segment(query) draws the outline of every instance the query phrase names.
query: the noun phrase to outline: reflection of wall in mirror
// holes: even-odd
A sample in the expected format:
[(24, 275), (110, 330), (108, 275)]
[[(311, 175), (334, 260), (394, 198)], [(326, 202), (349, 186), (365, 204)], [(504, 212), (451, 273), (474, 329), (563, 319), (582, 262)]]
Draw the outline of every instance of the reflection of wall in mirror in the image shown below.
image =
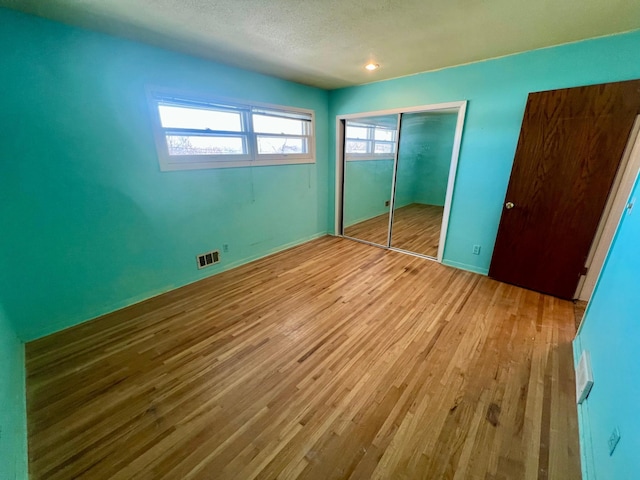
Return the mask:
[(403, 115), (400, 142), (396, 194), (396, 208), (415, 203), (431, 205), (443, 206), (445, 202), (446, 192), (457, 119), (457, 113), (422, 112)]
[(385, 202), (390, 200), (393, 172), (394, 159), (384, 160), (351, 160), (346, 162), (344, 180), (345, 184), (344, 191), (344, 226), (347, 227), (382, 214), (388, 213), (389, 207), (385, 206)]

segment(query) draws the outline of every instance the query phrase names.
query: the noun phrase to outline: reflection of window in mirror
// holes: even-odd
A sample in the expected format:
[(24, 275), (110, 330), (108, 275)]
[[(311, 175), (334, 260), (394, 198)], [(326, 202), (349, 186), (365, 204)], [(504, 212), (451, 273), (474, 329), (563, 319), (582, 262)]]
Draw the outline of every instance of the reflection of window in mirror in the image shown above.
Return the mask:
[(348, 121), (346, 126), (345, 145), (345, 156), (347, 161), (360, 160), (392, 159), (395, 153), (397, 131), (395, 127), (357, 122)]

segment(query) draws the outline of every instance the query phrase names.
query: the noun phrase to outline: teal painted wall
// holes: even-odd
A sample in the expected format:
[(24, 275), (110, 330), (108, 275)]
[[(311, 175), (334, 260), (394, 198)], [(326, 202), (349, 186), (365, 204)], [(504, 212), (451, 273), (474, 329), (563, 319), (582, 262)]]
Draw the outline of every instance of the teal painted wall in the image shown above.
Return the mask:
[[(624, 213), (585, 315), (581, 330), (574, 344), (575, 356), (577, 360), (584, 349), (590, 352), (594, 382), (590, 395), (579, 408), (583, 460), (584, 480), (630, 480), (640, 478), (640, 417), (638, 413), (638, 400), (640, 396), (640, 364), (638, 357), (640, 350), (640, 310), (639, 306), (640, 278), (640, 205), (637, 201), (631, 213)], [(609, 456), (607, 440), (616, 426), (620, 429), (621, 439), (613, 455)], [(637, 181), (630, 198), (640, 200), (640, 181)]]
[[(332, 91), (329, 98), (329, 114), (331, 121), (330, 151), (335, 152), (335, 119), (337, 115), (463, 100), (469, 100), (444, 259), (447, 264), (483, 273), (488, 271), (528, 92), (623, 80), (640, 78), (640, 30), (635, 32), (525, 53), (483, 62)], [(334, 191), (329, 194), (329, 220), (332, 225), (334, 211)], [(482, 246), (481, 255), (472, 255), (472, 248), (475, 243)], [(333, 179), (335, 162), (331, 162), (330, 175)]]
[(24, 345), (16, 336), (0, 303), (0, 480), (20, 480), (27, 479), (27, 443), (25, 389), (25, 376)]
[[(37, 338), (300, 242), (327, 233), (328, 212), (328, 92), (76, 28), (0, 8), (0, 86), (0, 128), (3, 140), (0, 152), (0, 251), (3, 263), (0, 280), (5, 310), (21, 340)], [(316, 114), (316, 164), (171, 172), (159, 172), (144, 87), (148, 84), (246, 100), (313, 109)], [(195, 255), (224, 245), (230, 246), (220, 265), (197, 271)]]

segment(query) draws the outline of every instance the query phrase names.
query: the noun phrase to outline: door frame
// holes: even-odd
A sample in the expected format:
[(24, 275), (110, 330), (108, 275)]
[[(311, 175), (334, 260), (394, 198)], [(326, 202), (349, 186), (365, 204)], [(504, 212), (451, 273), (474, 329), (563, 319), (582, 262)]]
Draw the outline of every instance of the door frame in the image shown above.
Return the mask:
[[(410, 254), (442, 263), (443, 256), (449, 223), (457, 170), (462, 140), (462, 135), (466, 113), (467, 100), (424, 105), (338, 115), (336, 117), (336, 164), (335, 187), (335, 214), (334, 235), (344, 237), (343, 226), (344, 173), (344, 159), (345, 125), (346, 121), (365, 117), (409, 113), (415, 113), (446, 110), (457, 108), (458, 112), (446, 192), (438, 249), (438, 253), (436, 258), (426, 256), (391, 247), (389, 242), (383, 248)], [(392, 192), (391, 206), (393, 206), (394, 190)], [(394, 214), (391, 209), (390, 218)], [(398, 152), (398, 148), (396, 148), (396, 159)]]
[(640, 115), (637, 115), (633, 125), (622, 158), (620, 165), (612, 186), (591, 247), (586, 262), (587, 274), (581, 277), (574, 295), (574, 299), (589, 301), (603, 266), (614, 236), (627, 204), (634, 182), (640, 171)]

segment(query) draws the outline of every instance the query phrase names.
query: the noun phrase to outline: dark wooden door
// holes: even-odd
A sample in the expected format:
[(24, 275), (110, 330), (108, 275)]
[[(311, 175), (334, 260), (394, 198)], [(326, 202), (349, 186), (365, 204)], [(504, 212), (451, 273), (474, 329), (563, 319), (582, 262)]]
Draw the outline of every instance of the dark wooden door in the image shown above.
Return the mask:
[(573, 297), (635, 118), (640, 110), (640, 80), (533, 93), (529, 95), (489, 273), (495, 279), (559, 297), (569, 299)]

